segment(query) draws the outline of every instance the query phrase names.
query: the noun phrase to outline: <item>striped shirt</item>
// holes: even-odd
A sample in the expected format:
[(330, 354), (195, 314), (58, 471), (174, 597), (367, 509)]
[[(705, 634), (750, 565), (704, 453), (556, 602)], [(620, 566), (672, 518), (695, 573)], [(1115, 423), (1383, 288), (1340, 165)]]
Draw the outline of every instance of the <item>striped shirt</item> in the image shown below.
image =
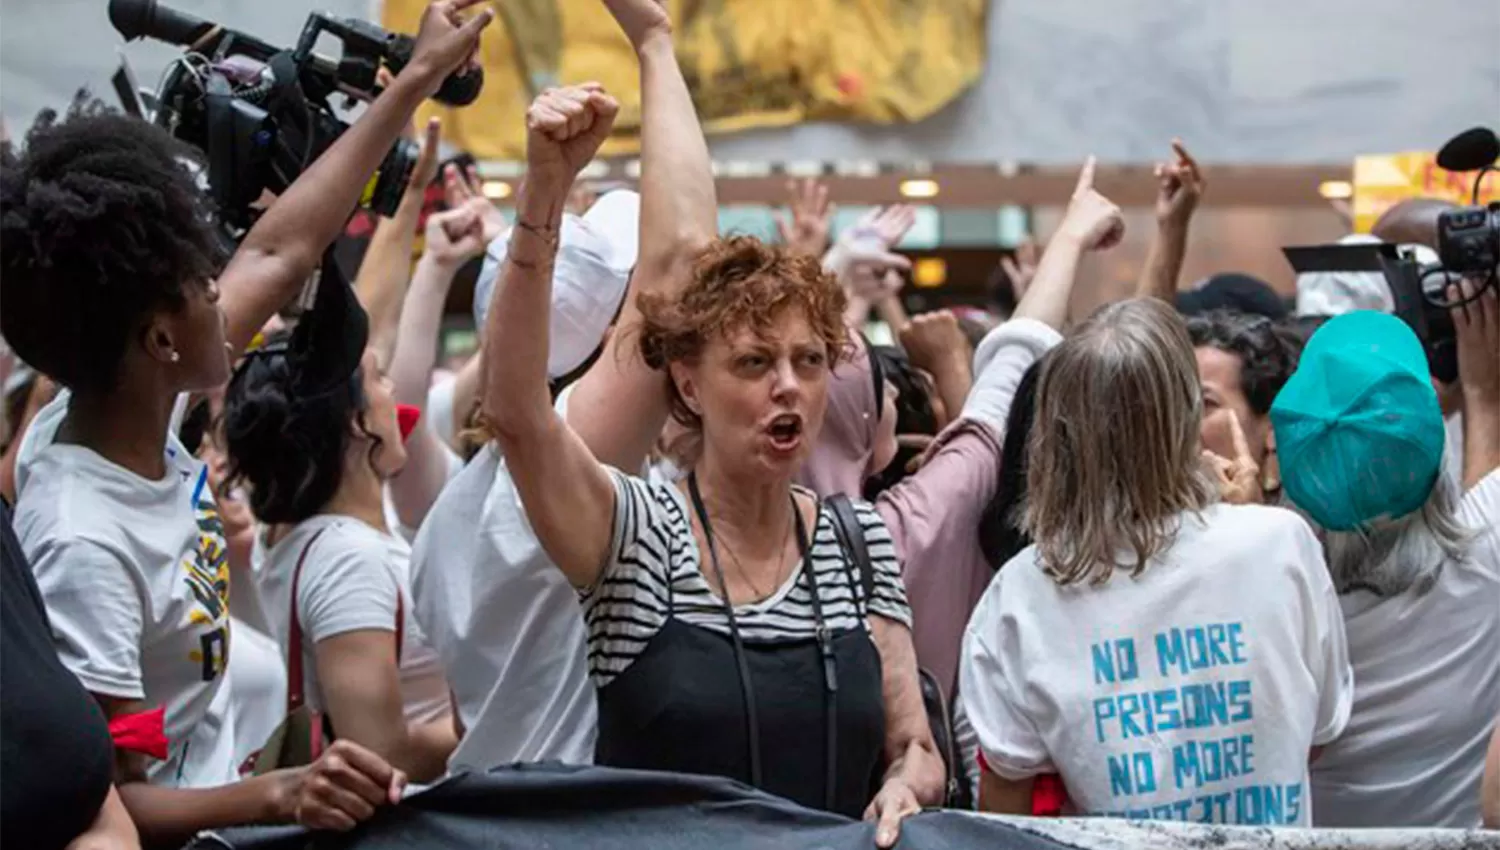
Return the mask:
[[(685, 497), (670, 483), (650, 482), (612, 470), (617, 493), (611, 554), (598, 583), (582, 596), (589, 635), (589, 668), (596, 686), (602, 687), (625, 671), (667, 621), (668, 613), (687, 624), (729, 634), (729, 623), (721, 602), (704, 577)], [(825, 624), (834, 632), (868, 626), (863, 615), (867, 612), (910, 626), (911, 616), (889, 532), (878, 514), (867, 503), (854, 503), (873, 565), (873, 597), (867, 604), (853, 559), (846, 561), (834, 530), (832, 513), (821, 507), (811, 538), (810, 555)], [(805, 639), (816, 635), (816, 622), (806, 570), (799, 569), (766, 600), (734, 607), (739, 632), (746, 641), (765, 642)]]

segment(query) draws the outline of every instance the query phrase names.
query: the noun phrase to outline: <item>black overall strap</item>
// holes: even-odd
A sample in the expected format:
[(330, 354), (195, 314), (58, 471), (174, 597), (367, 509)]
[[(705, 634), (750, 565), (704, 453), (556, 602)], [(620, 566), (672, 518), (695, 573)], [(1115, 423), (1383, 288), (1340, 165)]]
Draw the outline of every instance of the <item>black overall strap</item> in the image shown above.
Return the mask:
[(823, 614), (815, 570), (811, 562), (809, 537), (801, 514), (793, 498), (799, 549), (808, 578), (811, 602), (815, 619), (815, 631), (824, 670), (825, 692), (826, 743), (825, 808), (835, 811), (838, 773), (837, 758), (837, 698), (838, 686), (835, 654)]
[(751, 784), (758, 788), (763, 786), (761, 766), (758, 722), (752, 684), (734, 609), (730, 601), (726, 580), (718, 557), (708, 514), (702, 500), (695, 473), (689, 475), (688, 484), (690, 497), (704, 534), (711, 562), (720, 587), (721, 599), (729, 624), (740, 680), (747, 727)]
[(834, 530), (844, 552), (849, 555), (858, 574), (864, 598), (864, 609), (868, 612), (873, 596), (873, 563), (867, 547), (861, 523), (850, 498), (844, 494), (836, 494), (825, 501), (831, 510), (834, 520)]
[[(825, 806), (832, 811), (836, 804), (837, 774), (837, 706), (836, 702), (837, 682), (835, 656), (824, 618), (810, 555), (811, 549), (806, 526), (794, 496), (791, 503), (795, 522), (801, 567), (808, 574), (815, 624), (815, 631), (825, 676), (826, 704), (826, 751)], [(717, 553), (710, 520), (694, 473), (688, 478), (689, 495), (703, 531), (711, 562), (721, 590), (721, 599), (730, 627), (745, 707), (750, 754), (751, 781), (757, 788), (761, 786), (759, 731), (752, 683), (734, 608), (730, 601), (727, 585)]]

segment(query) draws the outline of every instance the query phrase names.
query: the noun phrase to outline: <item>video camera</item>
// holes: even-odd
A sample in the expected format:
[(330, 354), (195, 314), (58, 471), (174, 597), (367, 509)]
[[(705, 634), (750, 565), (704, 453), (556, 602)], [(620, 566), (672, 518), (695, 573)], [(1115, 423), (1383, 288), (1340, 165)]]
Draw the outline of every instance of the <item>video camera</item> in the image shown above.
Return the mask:
[[(185, 54), (169, 66), (155, 96), (154, 122), (205, 153), (209, 190), (231, 239), (250, 227), (257, 214), (255, 206), (264, 192), (281, 193), (349, 127), (335, 112), (332, 101), (337, 94), (346, 95), (348, 105), (378, 96), (377, 70), (383, 66), (396, 74), (411, 60), (416, 41), (412, 37), (388, 32), (369, 22), (311, 12), (294, 49), (277, 48), (254, 37), (158, 4), (155, 0), (109, 0), (111, 25), (127, 40), (150, 38), (185, 47)], [(384, 216), (395, 213), (417, 158), (417, 144), (401, 139), (390, 149), (362, 195), (361, 204)], [(434, 99), (452, 105), (466, 105), (476, 99), (484, 82), (481, 71), (447, 77)], [(325, 33), (340, 40), (342, 54), (335, 60), (313, 53), (318, 40)]]
[[(1471, 205), (1441, 212), (1437, 220), (1438, 263), (1423, 264), (1413, 254), (1389, 243), (1347, 244), (1283, 248), (1284, 253), (1298, 274), (1324, 272), (1381, 274), (1391, 294), (1395, 314), (1410, 326), (1423, 343), (1432, 376), (1450, 383), (1458, 378), (1457, 350), (1454, 323), (1450, 311), (1473, 300), (1489, 288), (1500, 285), (1500, 202), (1486, 206)], [(1477, 202), (1481, 181), (1500, 158), (1500, 141), (1490, 129), (1474, 128), (1450, 140), (1437, 155), (1437, 164), (1443, 169), (1456, 172), (1478, 171), (1473, 184), (1471, 200)], [(1477, 290), (1467, 298), (1453, 298), (1452, 289), (1462, 277), (1480, 282)]]
[(1492, 130), (1480, 127), (1471, 129), (1451, 139), (1437, 154), (1436, 161), (1440, 168), (1455, 172), (1477, 171), (1471, 193), (1471, 206), (1441, 212), (1438, 221), (1439, 253), (1443, 266), (1454, 273), (1488, 278), (1493, 285), (1493, 278), (1500, 265), (1500, 202), (1493, 202), (1486, 207), (1476, 205), (1484, 175), (1495, 169), (1500, 156), (1500, 140)]

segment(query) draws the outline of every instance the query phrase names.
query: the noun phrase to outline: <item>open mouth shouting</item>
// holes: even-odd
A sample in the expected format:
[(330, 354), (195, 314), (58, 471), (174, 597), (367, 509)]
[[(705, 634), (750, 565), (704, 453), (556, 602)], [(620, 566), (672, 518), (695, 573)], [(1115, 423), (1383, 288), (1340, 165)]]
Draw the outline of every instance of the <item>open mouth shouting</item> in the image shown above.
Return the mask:
[(803, 423), (800, 415), (793, 413), (787, 413), (779, 415), (772, 419), (766, 430), (772, 449), (779, 453), (790, 453), (795, 451), (801, 444), (803, 432)]

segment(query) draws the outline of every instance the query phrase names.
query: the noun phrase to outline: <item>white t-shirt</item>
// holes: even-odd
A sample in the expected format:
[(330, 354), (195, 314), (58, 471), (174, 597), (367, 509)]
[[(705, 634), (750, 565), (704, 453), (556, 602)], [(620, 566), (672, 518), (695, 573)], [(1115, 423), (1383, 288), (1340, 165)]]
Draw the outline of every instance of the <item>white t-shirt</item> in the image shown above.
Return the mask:
[(586, 632), (576, 591), (544, 552), (530, 526), (519, 496), (494, 443), (486, 444), (440, 494), (419, 531), (413, 548), (412, 585), (416, 615), (445, 665), (465, 733), (449, 762), (451, 771), (482, 770), (510, 763), (556, 760), (571, 764), (589, 764), (593, 761), (597, 722), (596, 696), (588, 678)]
[(448, 687), (438, 655), (431, 649), (412, 610), (409, 573), (410, 549), (401, 539), (348, 516), (319, 515), (302, 521), (270, 548), (258, 576), (261, 595), (284, 658), (289, 651), (290, 601), (294, 570), (304, 550), (311, 542), (298, 585), (297, 609), (302, 632), (304, 694), (309, 707), (324, 711), (327, 705), (319, 683), (315, 654), (316, 643), (342, 634), (363, 630), (396, 631), (398, 592), (403, 599), (403, 638), (399, 671), (405, 717), (409, 722), (423, 723), (441, 719), (449, 709)]
[(1296, 513), (1272, 507), (1213, 505), (1197, 516), (1184, 515), (1176, 541), (1136, 578), (1121, 568), (1103, 585), (1058, 586), (1039, 566), (1034, 545), (1000, 569), (967, 625), (959, 688), (988, 767), (1002, 777), (1016, 780), (1044, 773), (1060, 773), (1073, 805), (1082, 813), (1214, 823), (1309, 825), (1308, 750), (1337, 738), (1348, 719), (1353, 688), (1338, 600), (1313, 531)]
[(1464, 496), (1457, 512), (1461, 522), (1476, 533), (1463, 560), (1445, 562), (1434, 586), (1422, 595), (1413, 590), (1387, 599), (1361, 590), (1341, 596), (1356, 684), (1354, 707), (1347, 730), (1313, 766), (1313, 793), (1316, 825), (1332, 827), (1477, 827), (1481, 824), (1480, 789), (1487, 744), (1500, 704), (1500, 471), (1492, 471)]
[[(279, 645), (267, 634), (237, 618), (231, 618), (234, 645), (229, 662), (229, 683), (226, 689), (234, 705), (234, 725), (236, 744), (236, 759), (241, 761), (258, 752), (286, 714), (286, 670)], [(237, 587), (235, 593), (244, 593), (251, 588)]]
[(230, 642), (228, 553), (204, 465), (191, 456), (177, 439), (175, 423), (163, 442), (167, 476), (153, 482), (81, 446), (52, 442), (66, 415), (70, 394), (64, 391), (38, 414), (23, 441), (17, 463), (18, 499), (14, 528), (31, 563), (48, 611), (59, 658), (92, 693), (165, 708), (165, 734), (169, 743), (168, 760), (151, 762), (147, 777), (154, 784), (193, 789), (236, 781), (237, 769), (232, 704), (225, 685)]

